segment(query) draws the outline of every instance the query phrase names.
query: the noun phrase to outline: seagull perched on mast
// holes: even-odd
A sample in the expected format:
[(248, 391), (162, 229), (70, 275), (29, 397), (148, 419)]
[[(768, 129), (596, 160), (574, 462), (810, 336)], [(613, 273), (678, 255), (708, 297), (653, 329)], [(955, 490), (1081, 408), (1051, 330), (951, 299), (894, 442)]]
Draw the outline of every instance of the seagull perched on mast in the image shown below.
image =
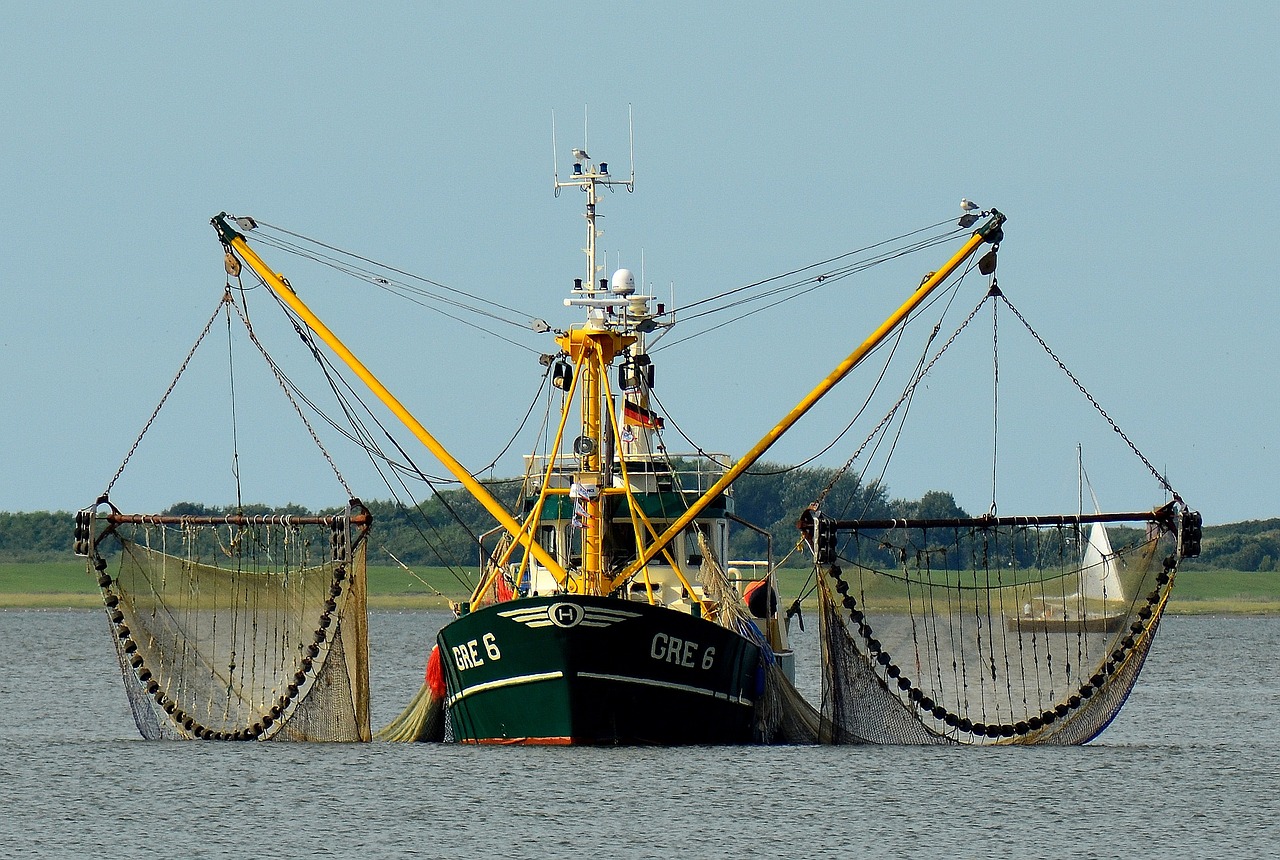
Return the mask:
[(589, 161), (589, 156), (582, 148), (575, 148), (572, 150), (572, 154), (576, 162), (585, 162)]
[(980, 207), (975, 203), (966, 198), (962, 198), (960, 205), (962, 212), (969, 213), (978, 210)]

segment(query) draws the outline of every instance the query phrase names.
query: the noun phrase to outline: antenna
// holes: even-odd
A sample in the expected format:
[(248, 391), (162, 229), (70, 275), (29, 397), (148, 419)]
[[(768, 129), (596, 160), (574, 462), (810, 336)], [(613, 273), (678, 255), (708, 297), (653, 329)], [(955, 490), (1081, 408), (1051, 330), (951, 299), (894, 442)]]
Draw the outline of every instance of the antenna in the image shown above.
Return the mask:
[(630, 179), (626, 186), (629, 193), (634, 192), (635, 178), (633, 116), (632, 106), (629, 102), (628, 109), (629, 139), (630, 161)]
[(553, 190), (554, 196), (558, 198), (560, 191), (560, 185), (558, 179), (558, 161), (555, 120), (555, 112), (553, 108), (552, 113), (552, 133), (553, 155)]
[(631, 175), (629, 179), (616, 179), (609, 173), (607, 161), (594, 161), (587, 153), (585, 137), (587, 133), (586, 112), (584, 107), (584, 140), (581, 148), (576, 147), (572, 149), (573, 162), (571, 175), (561, 182), (558, 175), (558, 158), (554, 116), (553, 112), (553, 185), (557, 197), (561, 188), (578, 187), (585, 191), (586, 222), (587, 232), (586, 245), (583, 249), (587, 259), (586, 275), (577, 288), (591, 297), (608, 288), (599, 286), (597, 278), (600, 268), (597, 256), (597, 241), (602, 232), (597, 226), (599, 194), (602, 189), (610, 189), (614, 186), (625, 186), (629, 192), (634, 189), (634, 147), (631, 112), (629, 105), (629, 134), (632, 157)]

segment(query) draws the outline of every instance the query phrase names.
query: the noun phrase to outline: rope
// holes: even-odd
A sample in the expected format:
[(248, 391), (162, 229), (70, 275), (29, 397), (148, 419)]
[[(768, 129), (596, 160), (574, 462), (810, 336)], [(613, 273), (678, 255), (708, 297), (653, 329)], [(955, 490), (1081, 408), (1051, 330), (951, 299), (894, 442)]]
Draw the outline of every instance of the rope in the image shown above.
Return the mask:
[[(348, 421), (355, 430), (345, 428), (328, 415), (279, 369), (277, 364), (276, 369), (289, 387), (290, 391), (336, 431), (370, 455), (383, 459), (391, 468), (417, 475), (423, 474), (411, 462), (409, 466), (392, 461), (371, 441), (371, 437), (358, 435), (358, 431), (363, 430), (358, 420), (351, 413), (349, 405), (329, 374), (326, 371), (326, 378)], [(303, 329), (299, 322), (290, 315), (284, 305), (281, 304), (296, 331), (322, 367), (333, 369), (332, 364), (327, 361)], [(352, 392), (352, 396), (368, 411), (368, 407), (343, 379), (343, 387)], [(447, 479), (431, 476), (431, 480), (448, 483)]]
[[(657, 408), (664, 415), (664, 424), (669, 423), (674, 430), (693, 448), (695, 453), (708, 462), (725, 469), (729, 468), (730, 464), (717, 461), (713, 456), (686, 434), (663, 406), (656, 394), (651, 389), (647, 391), (649, 397)], [(666, 447), (662, 444), (662, 430), (656, 430), (660, 443), (660, 449), (665, 455)], [(671, 465), (669, 456), (666, 461)]]
[[(417, 511), (429, 530), (439, 534), (439, 529), (427, 519), (413, 493), (399, 476), (408, 473), (425, 483), (448, 513), (475, 541), (479, 539), (449, 501), (433, 483), (442, 480), (428, 475), (417, 466), (409, 455), (374, 414), (368, 405), (332, 365), (316, 344), (310, 332), (272, 292), (278, 305), (284, 312), (319, 367), (351, 427), (350, 431), (341, 427), (300, 392), (300, 396), (330, 424), (364, 451), (398, 506), (406, 512)], [(441, 548), (444, 538), (438, 544), (432, 541), (411, 513), (407, 519), (427, 547), (448, 570), (460, 585), (471, 587), (466, 578), (445, 555)], [(352, 408), (348, 395), (358, 404), (405, 460), (406, 465), (393, 462), (374, 440), (373, 436)], [(388, 465), (397, 476), (397, 482), (413, 503), (412, 507), (405, 505), (379, 464), (379, 460)], [(287, 383), (295, 392), (299, 389), (291, 382)]]
[(837, 472), (835, 477), (822, 492), (817, 500), (820, 505), (835, 485), (836, 480), (845, 473), (892, 419), (904, 403), (908, 401), (916, 389), (940, 358), (951, 346), (977, 315), (986, 300), (985, 295), (926, 365), (905, 388), (902, 394), (854, 453)]
[[(538, 350), (504, 336), (492, 330), (424, 302), (421, 298), (429, 299), (527, 331), (529, 315), (519, 320), (504, 317), (487, 310), (382, 276), (373, 271), (346, 264), (332, 257), (308, 251), (298, 245), (262, 233), (258, 238), (261, 243), (329, 267), (346, 275), (357, 278), (399, 297), (524, 350), (538, 354)], [(404, 271), (299, 235), (282, 228), (260, 222), (258, 226), (265, 226), (359, 260), (462, 296), (517, 315), (521, 312), (492, 301)]]
[[(427, 517), (416, 497), (402, 478), (403, 474), (410, 474), (425, 483), (445, 509), (455, 520), (459, 520), (458, 515), (437, 487), (432, 478), (422, 471), (346, 381), (342, 380), (345, 388), (406, 461), (407, 465), (396, 463), (384, 452), (374, 439), (373, 435), (359, 418), (334, 379), (338, 374), (295, 320), (295, 327), (310, 348), (351, 426), (350, 433), (326, 417), (332, 425), (354, 442), (364, 451), (398, 507), (406, 514), (406, 518), (424, 544), (446, 568), (459, 584), (469, 588), (471, 584), (446, 555), (441, 547), (445, 540), (438, 529)], [(379, 464), (379, 460), (388, 465), (401, 489), (411, 499), (412, 505), (406, 505)], [(435, 543), (423, 529), (413, 514), (416, 513), (429, 530), (441, 539)], [(471, 533), (464, 522), (462, 527)]]
[[(801, 290), (771, 303), (748, 311), (719, 324), (650, 349), (654, 353), (711, 332), (814, 291), (830, 282), (845, 278), (898, 258), (946, 243), (954, 237), (955, 230), (946, 234), (922, 241), (831, 273), (822, 274), (780, 287), (735, 303), (707, 310), (682, 319), (686, 323), (692, 320), (766, 299), (790, 291)], [(715, 298), (724, 297), (766, 283), (773, 279), (763, 281), (728, 291)], [(823, 264), (819, 263), (805, 268)]]
[[(881, 369), (862, 404), (842, 430), (825, 446), (809, 457), (794, 465), (776, 470), (748, 470), (747, 475), (772, 476), (784, 474), (803, 468), (813, 462), (833, 448), (849, 431), (864, 413), (886, 376), (888, 369), (905, 333), (906, 326), (900, 327)], [(881, 348), (877, 346), (875, 352)], [(835, 479), (838, 483), (839, 476)]]
[[(687, 312), (691, 309), (822, 266), (896, 242), (953, 222), (949, 219), (817, 262), (726, 291), (691, 303), (673, 311)], [(858, 271), (900, 256), (948, 241), (959, 231), (953, 229), (941, 236), (933, 237), (896, 250), (890, 251), (879, 257), (838, 270), (834, 273), (819, 275), (796, 284), (785, 286), (748, 300), (752, 301), (767, 297), (779, 291), (794, 288), (810, 282), (820, 283)], [(728, 309), (735, 305), (726, 305), (695, 315), (689, 319)]]
[[(746, 474), (757, 476), (772, 476), (784, 474), (803, 468), (816, 460), (835, 446), (863, 415), (885, 378), (889, 367), (910, 323), (945, 295), (949, 297), (941, 316), (945, 317), (962, 283), (975, 263), (971, 263), (947, 290), (934, 296), (905, 323), (900, 326), (878, 375), (862, 404), (845, 426), (823, 447), (802, 461), (781, 469), (761, 470), (749, 469)], [(886, 422), (882, 422), (853, 457), (834, 473), (830, 482), (819, 497), (820, 502), (841, 479), (861, 452)], [(700, 455), (713, 462), (713, 458), (699, 445), (685, 433), (668, 413), (666, 418), (679, 435)], [(939, 333), (941, 323), (935, 325), (924, 347), (925, 352)], [(649, 395), (661, 411), (666, 412), (656, 395), (650, 390)], [(884, 348), (884, 342), (875, 347), (872, 354)], [(922, 354), (920, 364), (925, 359)], [(669, 345), (683, 341), (676, 341)]]
[(415, 274), (352, 252), (347, 251), (278, 226), (259, 220), (257, 225), (272, 229), (301, 240), (386, 270), (445, 290), (502, 310), (521, 315), (528, 315), (521, 311), (427, 278)]
[[(965, 278), (975, 265), (971, 262), (950, 287), (946, 291), (931, 298), (924, 307), (901, 327), (872, 390), (847, 429), (849, 429), (866, 408), (887, 373), (888, 368), (909, 324), (944, 295), (948, 296), (945, 306), (921, 349), (921, 354), (909, 378), (919, 381), (928, 370), (922, 370), (930, 347), (940, 332), (942, 319), (946, 317)], [(902, 416), (879, 475), (868, 485), (869, 491), (863, 494), (860, 516), (865, 516), (875, 501), (877, 495), (871, 490), (884, 485), (884, 479), (903, 430), (913, 397), (913, 392), (906, 400), (907, 407)], [(819, 504), (824, 503), (832, 491), (844, 477), (852, 463), (852, 457), (834, 476), (820, 496)], [(856, 500), (856, 494), (851, 494), (841, 509), (841, 516), (847, 513)], [(872, 457), (879, 449), (883, 437), (873, 450)]]
[(513, 434), (504, 446), (488, 465), (478, 470), (477, 474), (488, 471), (494, 468), (499, 460), (508, 452), (520, 434), (525, 428), (534, 410), (541, 400), (543, 392), (546, 388), (550, 379), (551, 367), (549, 363), (545, 369), (539, 386), (533, 397), (527, 410)]

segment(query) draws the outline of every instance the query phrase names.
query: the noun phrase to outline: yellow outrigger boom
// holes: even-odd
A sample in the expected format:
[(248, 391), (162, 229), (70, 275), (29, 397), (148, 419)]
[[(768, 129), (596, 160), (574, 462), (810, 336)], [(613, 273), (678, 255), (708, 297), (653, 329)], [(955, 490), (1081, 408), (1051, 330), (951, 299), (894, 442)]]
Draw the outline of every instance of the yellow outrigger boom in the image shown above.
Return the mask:
[(658, 554), (664, 546), (692, 522), (703, 510), (749, 468), (816, 403), (841, 381), (947, 278), (986, 242), (998, 244), (1002, 236), (1002, 226), (1007, 218), (999, 211), (992, 209), (988, 220), (978, 228), (967, 242), (943, 267), (929, 275), (908, 300), (839, 365), (749, 451), (728, 470), (652, 543), (648, 546), (606, 586), (606, 590), (632, 576)]
[(280, 275), (271, 270), (249, 246), (242, 235), (228, 224), (226, 213), (221, 213), (211, 221), (229, 254), (233, 252), (256, 272), (274, 293), (291, 307), (311, 330), (315, 332), (370, 389), (514, 538), (527, 548), (538, 561), (562, 582), (567, 575), (564, 569), (514, 518), (465, 467), (461, 465), (307, 306)]

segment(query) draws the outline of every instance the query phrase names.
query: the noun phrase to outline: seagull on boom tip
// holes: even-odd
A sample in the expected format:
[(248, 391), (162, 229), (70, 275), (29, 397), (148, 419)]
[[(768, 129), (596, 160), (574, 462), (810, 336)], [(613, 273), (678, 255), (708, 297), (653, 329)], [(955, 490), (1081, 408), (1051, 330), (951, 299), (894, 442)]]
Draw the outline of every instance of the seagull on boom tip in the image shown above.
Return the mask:
[(960, 205), (961, 210), (966, 213), (972, 212), (978, 210), (980, 207), (975, 203), (966, 198), (962, 198)]

